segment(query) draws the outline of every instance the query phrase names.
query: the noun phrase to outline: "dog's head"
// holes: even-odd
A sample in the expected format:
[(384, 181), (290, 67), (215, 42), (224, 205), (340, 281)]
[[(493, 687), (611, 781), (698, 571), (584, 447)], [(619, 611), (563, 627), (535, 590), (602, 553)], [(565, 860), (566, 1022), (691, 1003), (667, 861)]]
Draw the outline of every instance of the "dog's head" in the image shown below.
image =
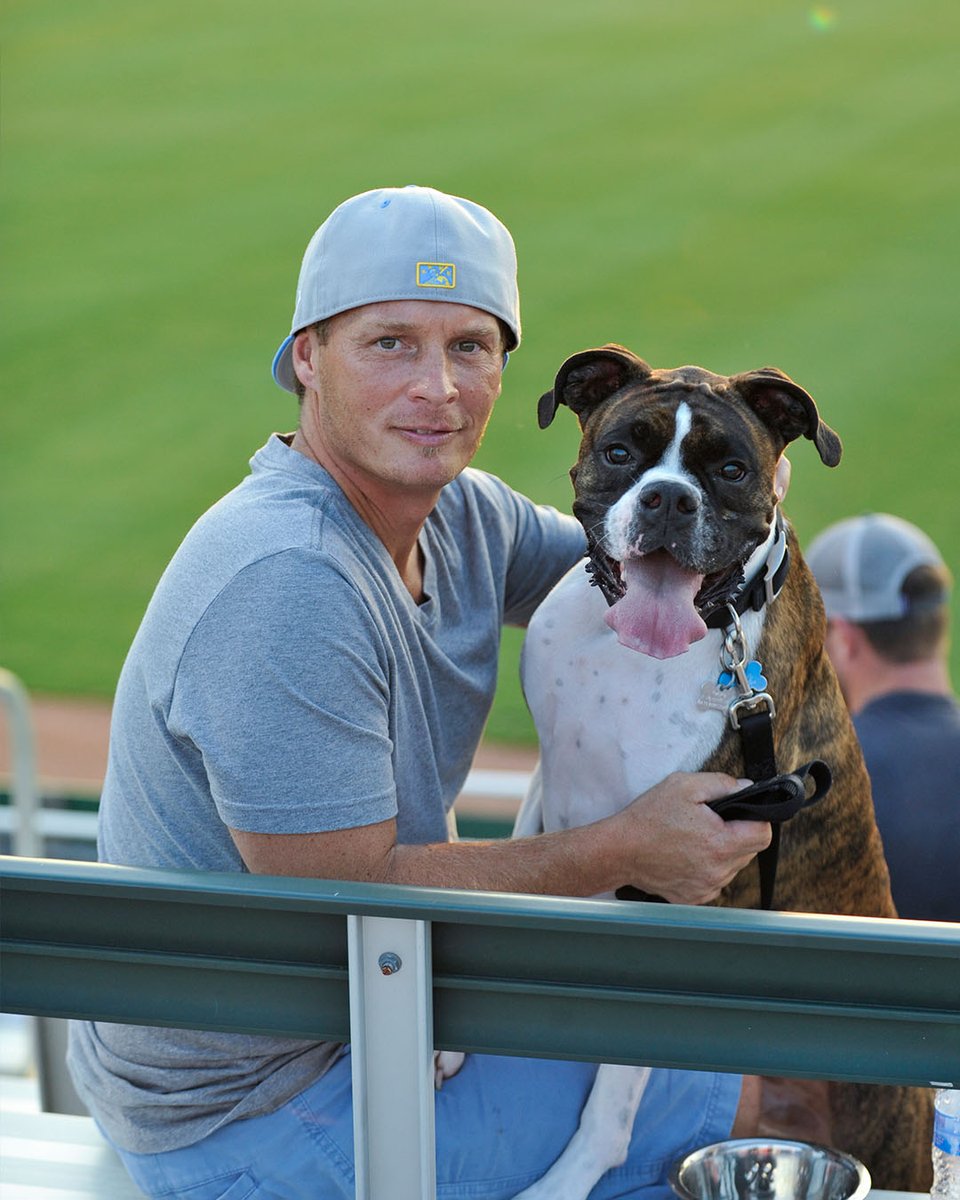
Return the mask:
[(657, 371), (626, 348), (612, 344), (574, 355), (562, 364), (554, 385), (538, 402), (539, 425), (546, 429), (561, 403), (575, 411), (583, 433), (578, 461), (571, 472), (575, 490), (574, 511), (592, 543), (618, 575), (626, 594), (606, 615), (624, 644), (662, 659), (681, 653), (707, 632), (697, 608), (741, 577), (744, 564), (769, 537), (778, 501), (774, 487), (777, 465), (786, 446), (801, 435), (813, 441), (825, 465), (836, 466), (842, 449), (839, 437), (821, 420), (812, 397), (781, 371), (768, 367), (727, 378), (694, 366)]

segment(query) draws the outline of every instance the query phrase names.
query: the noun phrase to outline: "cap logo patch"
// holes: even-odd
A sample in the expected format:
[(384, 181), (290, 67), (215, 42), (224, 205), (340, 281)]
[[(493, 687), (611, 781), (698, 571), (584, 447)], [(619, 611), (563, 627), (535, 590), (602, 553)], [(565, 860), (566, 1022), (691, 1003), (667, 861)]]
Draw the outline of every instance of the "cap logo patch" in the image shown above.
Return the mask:
[(452, 289), (456, 287), (456, 265), (451, 263), (425, 262), (417, 262), (416, 267), (416, 283), (418, 287)]

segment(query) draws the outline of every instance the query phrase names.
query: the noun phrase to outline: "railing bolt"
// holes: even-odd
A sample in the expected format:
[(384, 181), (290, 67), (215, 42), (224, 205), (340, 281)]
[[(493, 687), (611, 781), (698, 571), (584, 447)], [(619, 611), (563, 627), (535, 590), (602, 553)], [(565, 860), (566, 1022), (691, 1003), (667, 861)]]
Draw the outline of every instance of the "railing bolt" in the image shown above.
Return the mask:
[(396, 953), (387, 951), (381, 954), (378, 959), (378, 965), (383, 975), (388, 976), (397, 972), (401, 969), (402, 961)]

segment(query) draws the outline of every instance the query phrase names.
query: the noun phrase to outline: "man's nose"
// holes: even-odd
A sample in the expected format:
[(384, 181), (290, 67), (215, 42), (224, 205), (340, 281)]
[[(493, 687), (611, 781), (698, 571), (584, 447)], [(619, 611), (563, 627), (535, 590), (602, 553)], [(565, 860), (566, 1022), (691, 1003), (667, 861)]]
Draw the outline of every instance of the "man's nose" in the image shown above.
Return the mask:
[(457, 397), (458, 389), (454, 368), (446, 351), (438, 349), (426, 351), (418, 357), (412, 384), (412, 393), (416, 398), (437, 404), (448, 403)]

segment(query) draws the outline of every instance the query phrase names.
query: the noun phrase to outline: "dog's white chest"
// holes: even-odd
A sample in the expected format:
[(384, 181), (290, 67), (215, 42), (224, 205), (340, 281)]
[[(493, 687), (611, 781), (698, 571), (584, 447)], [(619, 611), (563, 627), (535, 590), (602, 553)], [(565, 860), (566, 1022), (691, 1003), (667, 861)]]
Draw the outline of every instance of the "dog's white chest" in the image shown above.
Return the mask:
[[(591, 586), (582, 564), (572, 569), (543, 602), (530, 623), (523, 651), (522, 668), (524, 690), (541, 742), (543, 782), (543, 824), (546, 831), (583, 824), (614, 813), (674, 770), (698, 770), (721, 741), (727, 722), (725, 713), (700, 706), (702, 686), (716, 681), (720, 671), (721, 631), (712, 630), (684, 654), (661, 662), (622, 646), (604, 620), (607, 605), (599, 590)], [(761, 620), (751, 613), (744, 621), (745, 633), (758, 639)]]

